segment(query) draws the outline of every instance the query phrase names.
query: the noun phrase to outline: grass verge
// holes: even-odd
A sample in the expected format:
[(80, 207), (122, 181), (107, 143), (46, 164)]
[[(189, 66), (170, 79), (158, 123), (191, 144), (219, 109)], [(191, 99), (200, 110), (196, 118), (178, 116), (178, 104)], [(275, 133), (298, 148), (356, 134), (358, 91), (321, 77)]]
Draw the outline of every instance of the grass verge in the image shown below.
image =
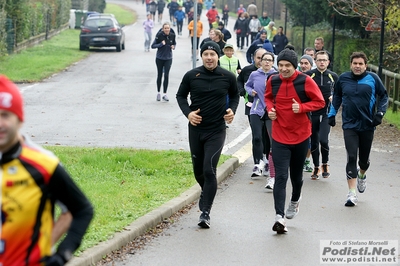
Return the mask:
[[(45, 146), (56, 154), (75, 181), (91, 201), (95, 208), (95, 216), (83, 241), (78, 253), (108, 239), (138, 218), (178, 196), (196, 183), (192, 168), (190, 152), (172, 150), (166, 151), (144, 150), (125, 148), (90, 148), (55, 146)], [(227, 160), (231, 156), (221, 155), (220, 164)]]
[[(63, 70), (72, 64), (89, 56), (90, 52), (86, 51), (79, 51), (79, 35), (80, 31), (77, 29), (70, 29), (62, 32), (58, 35), (34, 47), (32, 47), (15, 54), (0, 58), (0, 73), (5, 75), (13, 81), (18, 83), (25, 82), (37, 82), (49, 77), (54, 74)], [(105, 13), (113, 13), (119, 22), (126, 25), (134, 23), (137, 17), (135, 12), (115, 4), (108, 4)]]
[(391, 124), (395, 126), (396, 126), (397, 129), (400, 129), (400, 113), (399, 111), (395, 112), (394, 113), (392, 108), (389, 108), (385, 114), (384, 119), (390, 123)]

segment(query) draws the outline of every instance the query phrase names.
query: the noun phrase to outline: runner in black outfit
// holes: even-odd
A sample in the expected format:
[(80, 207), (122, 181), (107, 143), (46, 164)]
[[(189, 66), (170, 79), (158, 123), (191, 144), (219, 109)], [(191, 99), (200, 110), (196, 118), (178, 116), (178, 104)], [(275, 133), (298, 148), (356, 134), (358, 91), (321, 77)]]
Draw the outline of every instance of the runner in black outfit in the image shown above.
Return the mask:
[[(195, 178), (203, 190), (199, 202), (199, 207), (202, 212), (198, 225), (204, 228), (210, 228), (210, 219), (209, 215), (217, 189), (216, 169), (226, 136), (226, 123), (232, 123), (239, 101), (239, 95), (234, 74), (218, 66), (218, 62), (220, 51), (219, 45), (214, 42), (207, 42), (201, 48), (200, 54), (203, 61), (203, 66), (198, 67), (187, 72), (184, 76), (176, 95), (177, 101), (183, 113), (189, 119), (189, 142)], [(229, 95), (229, 108), (226, 108), (226, 96)], [(190, 106), (188, 102), (188, 96), (190, 93)]]
[[(327, 68), (329, 64), (329, 57), (327, 52), (323, 50), (316, 53), (315, 57), (317, 66), (318, 67), (305, 73), (310, 76), (316, 82), (322, 93), (325, 101), (325, 107), (319, 110), (311, 112), (312, 131), (311, 140), (311, 152), (314, 165), (314, 169), (310, 179), (315, 180), (319, 179), (320, 172), (324, 178), (328, 178), (330, 175), (328, 164), (329, 158), (329, 140), (330, 126), (328, 123), (328, 118), (327, 114), (332, 98), (334, 86), (338, 79), (338, 75)], [(322, 156), (322, 166), (320, 170), (320, 152)]]

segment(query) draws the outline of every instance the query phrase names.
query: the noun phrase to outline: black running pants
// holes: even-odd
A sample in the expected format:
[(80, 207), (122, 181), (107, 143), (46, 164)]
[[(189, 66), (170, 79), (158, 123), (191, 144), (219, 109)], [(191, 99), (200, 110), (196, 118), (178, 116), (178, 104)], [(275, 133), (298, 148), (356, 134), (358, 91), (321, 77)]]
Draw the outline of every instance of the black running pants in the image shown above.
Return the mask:
[(193, 129), (193, 126), (189, 125), (189, 143), (194, 173), (196, 180), (202, 189), (203, 195), (202, 199), (203, 201), (203, 208), (201, 211), (206, 211), (210, 212), (217, 190), (217, 176), (216, 172), (217, 166), (224, 144), (226, 136), (226, 130), (214, 132), (199, 132)]
[(363, 170), (368, 170), (370, 163), (369, 157), (373, 140), (374, 135), (374, 131), (363, 131), (347, 130), (343, 130), (344, 139), (347, 155), (346, 174), (348, 179), (357, 177), (357, 154), (358, 152), (359, 159), (358, 163), (359, 167)]
[(298, 201), (300, 197), (303, 181), (303, 167), (309, 144), (309, 138), (298, 144), (282, 144), (272, 139), (272, 156), (275, 169), (275, 183), (273, 191), (275, 209), (276, 213), (284, 217), (285, 212), (286, 186), (290, 171), (290, 178), (292, 185), (292, 192), (291, 201)]
[(163, 93), (167, 93), (167, 91), (169, 80), (169, 74), (171, 67), (172, 63), (172, 59), (166, 60), (164, 60), (156, 58), (157, 74), (157, 92), (160, 92), (161, 86), (161, 82), (163, 73), (164, 73), (163, 92)]
[(313, 160), (314, 167), (319, 167), (320, 163), (320, 153), (322, 156), (322, 164), (328, 163), (329, 159), (329, 142), (330, 126), (328, 123), (328, 118), (326, 114), (322, 115), (312, 115), (311, 118), (312, 125), (311, 146), (311, 152)]

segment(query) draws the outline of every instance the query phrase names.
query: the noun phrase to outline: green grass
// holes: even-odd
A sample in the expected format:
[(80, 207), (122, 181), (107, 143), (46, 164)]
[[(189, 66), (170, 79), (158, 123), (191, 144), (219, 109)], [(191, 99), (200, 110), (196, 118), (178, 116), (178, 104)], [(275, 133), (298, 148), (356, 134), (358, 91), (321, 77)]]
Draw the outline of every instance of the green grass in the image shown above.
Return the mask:
[[(14, 54), (0, 58), (0, 73), (7, 76), (14, 82), (37, 82), (49, 77), (54, 74), (63, 70), (72, 64), (90, 55), (89, 51), (79, 51), (79, 35), (80, 31), (77, 29), (70, 29), (62, 32), (58, 35), (34, 47), (24, 50), (19, 53)], [(126, 25), (131, 24), (135, 21), (137, 17), (135, 12), (114, 4), (108, 4), (105, 13), (113, 13), (119, 22)]]
[(391, 108), (389, 109), (388, 109), (384, 117), (385, 120), (391, 124), (395, 125), (396, 127), (396, 128), (400, 129), (400, 112), (398, 111), (394, 113), (392, 108)]
[[(166, 151), (144, 150), (121, 148), (92, 148), (49, 146), (47, 148), (55, 153), (78, 185), (88, 197), (95, 208), (95, 216), (80, 248), (79, 252), (108, 239), (116, 232), (122, 231), (124, 227), (145, 214), (178, 196), (196, 183), (193, 173), (190, 152), (168, 150)], [(222, 154), (220, 164), (231, 157)]]
[(114, 4), (107, 3), (106, 8), (103, 13), (109, 13), (114, 14), (114, 15), (120, 24), (128, 25), (134, 23), (137, 19), (137, 15), (135, 11), (127, 8), (128, 7), (121, 6)]

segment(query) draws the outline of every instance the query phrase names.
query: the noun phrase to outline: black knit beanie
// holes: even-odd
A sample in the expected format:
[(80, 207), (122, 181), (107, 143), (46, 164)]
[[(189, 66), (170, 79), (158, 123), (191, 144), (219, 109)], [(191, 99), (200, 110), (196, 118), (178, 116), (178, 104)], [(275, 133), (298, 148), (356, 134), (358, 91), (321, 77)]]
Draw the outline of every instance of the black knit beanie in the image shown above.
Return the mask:
[(219, 45), (216, 42), (212, 41), (211, 41), (204, 43), (201, 47), (200, 56), (202, 56), (203, 52), (206, 50), (213, 50), (218, 54), (216, 55), (220, 56), (221, 52)]
[(277, 61), (279, 64), (279, 61), (284, 60), (289, 61), (294, 67), (296, 69), (298, 65), (298, 57), (295, 51), (288, 49), (284, 49), (278, 54)]

